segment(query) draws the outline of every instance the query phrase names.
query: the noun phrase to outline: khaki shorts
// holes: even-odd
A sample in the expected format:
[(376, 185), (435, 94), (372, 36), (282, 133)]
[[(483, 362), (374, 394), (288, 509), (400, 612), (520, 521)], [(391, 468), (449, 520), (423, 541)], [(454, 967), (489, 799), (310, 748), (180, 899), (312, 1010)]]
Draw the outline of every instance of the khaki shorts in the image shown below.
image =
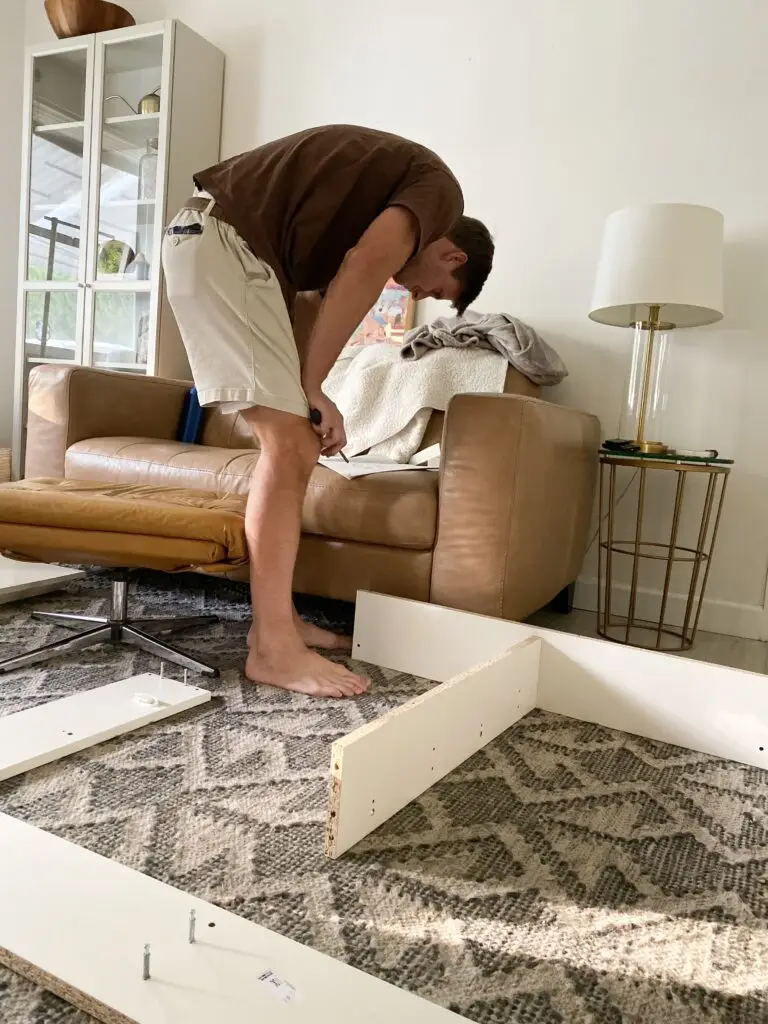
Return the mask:
[(162, 253), (168, 296), (185, 345), (200, 404), (234, 410), (262, 406), (307, 417), (310, 411), (301, 384), (301, 369), (291, 323), (278, 280), (270, 267), (255, 256), (233, 227), (199, 210), (183, 209), (172, 222), (171, 227), (202, 226), (202, 234), (165, 234)]

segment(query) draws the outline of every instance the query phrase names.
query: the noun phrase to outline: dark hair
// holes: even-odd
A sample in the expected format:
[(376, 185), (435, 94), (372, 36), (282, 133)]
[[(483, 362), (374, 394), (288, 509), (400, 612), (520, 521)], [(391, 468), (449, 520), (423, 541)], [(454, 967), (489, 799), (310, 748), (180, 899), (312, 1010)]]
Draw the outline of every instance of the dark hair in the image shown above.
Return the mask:
[(491, 271), (495, 247), (492, 237), (487, 227), (479, 220), (463, 215), (446, 236), (467, 255), (467, 261), (455, 271), (454, 276), (461, 282), (461, 291), (453, 306), (461, 316), (469, 306), (479, 295)]

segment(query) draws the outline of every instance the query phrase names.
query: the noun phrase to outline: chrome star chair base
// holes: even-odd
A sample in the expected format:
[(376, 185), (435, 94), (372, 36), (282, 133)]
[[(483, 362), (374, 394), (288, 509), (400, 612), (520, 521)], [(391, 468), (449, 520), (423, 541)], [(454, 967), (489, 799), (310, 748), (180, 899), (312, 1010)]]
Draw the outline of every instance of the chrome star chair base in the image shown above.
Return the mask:
[(219, 618), (213, 615), (175, 618), (131, 619), (128, 614), (129, 573), (120, 573), (113, 577), (110, 614), (104, 618), (62, 613), (34, 612), (34, 618), (70, 629), (85, 625), (89, 627), (84, 631), (47, 644), (29, 652), (0, 662), (0, 674), (42, 663), (52, 658), (85, 650), (103, 644), (131, 646), (189, 670), (211, 677), (219, 677), (219, 670), (212, 665), (194, 658), (155, 635), (160, 634), (164, 636), (217, 623)]

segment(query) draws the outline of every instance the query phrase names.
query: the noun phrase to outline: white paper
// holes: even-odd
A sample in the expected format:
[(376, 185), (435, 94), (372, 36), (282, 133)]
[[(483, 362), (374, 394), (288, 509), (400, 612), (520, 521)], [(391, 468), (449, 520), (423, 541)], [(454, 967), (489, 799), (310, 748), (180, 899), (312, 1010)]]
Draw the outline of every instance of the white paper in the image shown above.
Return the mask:
[(409, 464), (402, 464), (383, 460), (379, 458), (374, 459), (369, 456), (355, 456), (347, 463), (339, 455), (331, 458), (320, 457), (319, 464), (329, 469), (348, 479), (381, 473), (407, 471), (425, 471), (428, 467)]
[(421, 466), (425, 466), (428, 468), (439, 468), (440, 464), (441, 450), (441, 446), (439, 442), (416, 453), (410, 460), (410, 464)]

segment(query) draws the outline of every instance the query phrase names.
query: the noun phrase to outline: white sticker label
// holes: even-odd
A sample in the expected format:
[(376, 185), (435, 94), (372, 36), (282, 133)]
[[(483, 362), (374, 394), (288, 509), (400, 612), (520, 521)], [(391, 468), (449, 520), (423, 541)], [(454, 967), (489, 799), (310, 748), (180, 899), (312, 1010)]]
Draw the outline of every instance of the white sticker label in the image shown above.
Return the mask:
[(284, 1003), (289, 1003), (293, 1002), (296, 996), (296, 989), (289, 983), (285, 981), (278, 976), (271, 970), (267, 970), (258, 976), (259, 981), (270, 989), (274, 996)]

